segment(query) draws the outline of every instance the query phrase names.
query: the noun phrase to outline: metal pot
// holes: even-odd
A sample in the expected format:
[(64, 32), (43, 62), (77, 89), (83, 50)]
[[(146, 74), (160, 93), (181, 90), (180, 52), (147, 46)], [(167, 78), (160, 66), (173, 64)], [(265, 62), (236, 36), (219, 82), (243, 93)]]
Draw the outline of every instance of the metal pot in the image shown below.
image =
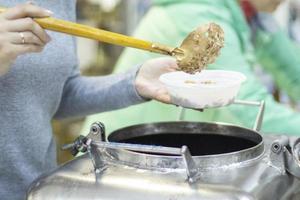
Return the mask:
[[(261, 200), (300, 199), (300, 193), (299, 189), (300, 184), (299, 151), (300, 145), (297, 139), (278, 136), (267, 136), (263, 138), (256, 130), (252, 130), (237, 126), (219, 123), (170, 122), (132, 126), (113, 132), (108, 138), (110, 142), (105, 142), (104, 128), (100, 122), (92, 125), (90, 133), (87, 137), (82, 137), (67, 147), (72, 149), (74, 153), (81, 151), (87, 153), (62, 166), (53, 172), (35, 181), (28, 192), (28, 199), (32, 200), (41, 199), (47, 200), (70, 199), (86, 199), (105, 200), (110, 199), (153, 200), (168, 200), (172, 199), (183, 200), (203, 199), (208, 200), (245, 200), (256, 199)], [(260, 111), (254, 127), (259, 130), (264, 104), (260, 102)]]

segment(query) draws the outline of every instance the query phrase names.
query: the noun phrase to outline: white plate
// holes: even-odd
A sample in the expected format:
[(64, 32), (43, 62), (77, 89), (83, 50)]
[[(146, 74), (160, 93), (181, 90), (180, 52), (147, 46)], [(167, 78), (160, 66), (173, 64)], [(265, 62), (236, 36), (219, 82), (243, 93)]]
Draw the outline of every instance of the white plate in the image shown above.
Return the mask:
[(241, 73), (232, 71), (218, 70), (203, 70), (202, 72), (191, 75), (184, 72), (179, 71), (175, 72), (167, 73), (160, 76), (160, 81), (165, 85), (169, 92), (172, 98), (172, 103), (185, 107), (198, 109), (214, 107), (219, 107), (227, 105), (233, 102), (233, 101), (237, 95), (241, 85), (247, 78)]

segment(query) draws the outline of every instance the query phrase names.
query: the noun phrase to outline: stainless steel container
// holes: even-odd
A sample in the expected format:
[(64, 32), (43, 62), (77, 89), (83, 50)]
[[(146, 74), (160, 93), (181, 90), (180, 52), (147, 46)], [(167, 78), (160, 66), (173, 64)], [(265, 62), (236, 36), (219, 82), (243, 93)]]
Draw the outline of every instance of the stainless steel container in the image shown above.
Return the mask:
[[(100, 122), (92, 125), (90, 133), (87, 137), (81, 137), (66, 148), (71, 148), (74, 154), (80, 151), (87, 153), (60, 167), (51, 173), (40, 178), (33, 183), (28, 193), (27, 199), (32, 200), (41, 199), (45, 200), (76, 199), (111, 200), (122, 199), (139, 200), (143, 199), (168, 200), (188, 200), (198, 199), (213, 200), (267, 200), (286, 199), (293, 200), (300, 199), (300, 167), (299, 156), (300, 140), (296, 138), (290, 138), (283, 136), (265, 136), (263, 139), (257, 131), (236, 126), (218, 123), (176, 122), (159, 123), (139, 125), (125, 128), (112, 133), (109, 137), (109, 142), (104, 140), (104, 128)], [(255, 125), (255, 129), (259, 129), (262, 119), (264, 103), (254, 104), (261, 107)]]

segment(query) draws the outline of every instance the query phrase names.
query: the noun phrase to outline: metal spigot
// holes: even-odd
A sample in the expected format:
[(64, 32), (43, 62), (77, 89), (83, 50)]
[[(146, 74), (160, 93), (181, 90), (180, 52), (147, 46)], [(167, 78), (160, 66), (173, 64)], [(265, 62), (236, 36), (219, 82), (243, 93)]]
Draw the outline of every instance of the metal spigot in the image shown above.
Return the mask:
[(88, 144), (90, 140), (97, 141), (105, 141), (105, 127), (103, 123), (99, 122), (96, 122), (92, 124), (89, 134), (86, 137), (81, 135), (77, 138), (76, 138), (74, 142), (70, 144), (66, 144), (61, 147), (62, 150), (69, 150), (73, 156), (75, 156), (80, 152), (84, 153), (87, 152), (89, 144)]
[(74, 142), (70, 144), (66, 144), (61, 147), (62, 150), (70, 150), (71, 154), (74, 156), (76, 156), (79, 152), (83, 152), (83, 153), (87, 151), (87, 147), (86, 143), (88, 139), (85, 137), (81, 135), (74, 141)]

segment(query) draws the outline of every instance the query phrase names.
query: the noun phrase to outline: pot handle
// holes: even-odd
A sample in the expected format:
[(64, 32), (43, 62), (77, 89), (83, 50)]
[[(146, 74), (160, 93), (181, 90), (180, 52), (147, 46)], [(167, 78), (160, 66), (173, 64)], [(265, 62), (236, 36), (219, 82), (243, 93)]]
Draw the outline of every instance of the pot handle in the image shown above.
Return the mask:
[(273, 142), (271, 146), (270, 156), (270, 160), (272, 164), (276, 169), (280, 171), (281, 174), (286, 174), (284, 173), (288, 172), (295, 177), (299, 178), (300, 180), (300, 162), (299, 158), (300, 148), (300, 138), (294, 139), (296, 138), (290, 138), (286, 136), (281, 136), (281, 137)]
[[(232, 104), (242, 105), (249, 106), (254, 106), (259, 107), (259, 109), (253, 128), (253, 130), (258, 131), (260, 131), (262, 125), (264, 114), (265, 106), (265, 102), (263, 101), (252, 101), (238, 100), (234, 100)], [(178, 120), (179, 121), (180, 121), (184, 120), (185, 112), (187, 108), (181, 107), (179, 111)], [(198, 109), (198, 111), (202, 112), (205, 110), (203, 109)]]
[(262, 124), (264, 115), (265, 106), (265, 102), (263, 101), (250, 101), (240, 100), (236, 100), (232, 103), (235, 104), (239, 105), (254, 106), (259, 107), (259, 109), (256, 118), (253, 128), (253, 130), (258, 131), (262, 130), (261, 129)]

